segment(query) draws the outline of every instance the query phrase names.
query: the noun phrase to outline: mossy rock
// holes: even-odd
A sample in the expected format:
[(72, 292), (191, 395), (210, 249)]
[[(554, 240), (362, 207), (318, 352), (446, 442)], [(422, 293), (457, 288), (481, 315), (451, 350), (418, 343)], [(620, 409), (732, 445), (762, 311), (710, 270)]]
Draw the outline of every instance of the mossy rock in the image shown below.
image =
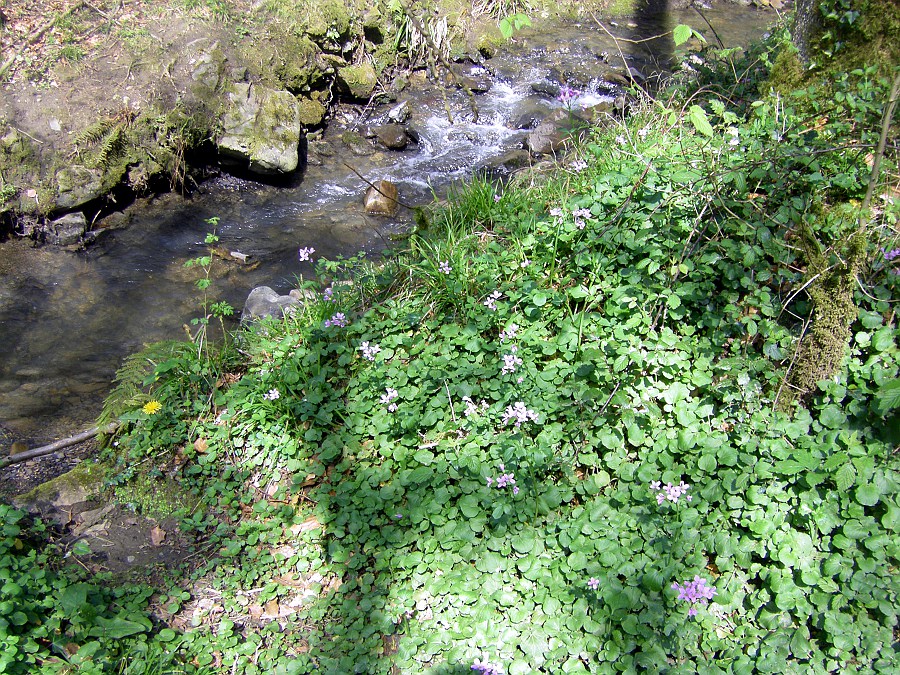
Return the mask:
[(302, 98), (298, 100), (299, 118), (300, 122), (305, 128), (309, 128), (317, 126), (321, 124), (326, 114), (326, 107), (319, 101), (308, 98)]
[(344, 3), (339, 0), (318, 0), (311, 3), (308, 8), (308, 22), (305, 30), (314, 40), (319, 41), (326, 39), (345, 39), (349, 34), (352, 21), (351, 15)]
[(357, 99), (368, 99), (372, 94), (377, 84), (377, 74), (373, 65), (369, 63), (364, 63), (359, 65), (352, 65), (343, 67), (338, 70), (338, 84), (344, 92)]
[(102, 491), (102, 485), (107, 469), (106, 465), (88, 461), (84, 461), (68, 472), (36, 487), (28, 493), (17, 497), (13, 500), (16, 506), (27, 508), (31, 505), (52, 505), (60, 509), (88, 501), (97, 496)]

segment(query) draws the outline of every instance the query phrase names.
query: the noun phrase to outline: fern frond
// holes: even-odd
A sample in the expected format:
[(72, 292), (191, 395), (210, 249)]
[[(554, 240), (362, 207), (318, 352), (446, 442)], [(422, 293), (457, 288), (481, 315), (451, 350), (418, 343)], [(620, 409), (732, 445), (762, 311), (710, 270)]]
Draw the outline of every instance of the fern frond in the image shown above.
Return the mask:
[(106, 137), (110, 130), (118, 124), (116, 120), (105, 118), (94, 122), (73, 138), (74, 144), (78, 147), (88, 147), (93, 146), (99, 143)]

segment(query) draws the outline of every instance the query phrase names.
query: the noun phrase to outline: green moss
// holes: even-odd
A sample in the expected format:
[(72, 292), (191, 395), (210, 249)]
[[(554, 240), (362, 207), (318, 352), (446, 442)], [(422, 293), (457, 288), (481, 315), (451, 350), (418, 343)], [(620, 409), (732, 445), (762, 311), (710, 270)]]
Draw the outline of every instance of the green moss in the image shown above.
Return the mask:
[(322, 123), (327, 110), (324, 105), (318, 101), (302, 97), (299, 101), (299, 119), (302, 125), (307, 128), (316, 126)]
[(807, 289), (814, 306), (813, 318), (807, 334), (798, 347), (799, 351), (790, 374), (790, 393), (782, 402), (783, 407), (788, 408), (792, 402), (806, 398), (816, 391), (817, 383), (832, 378), (840, 369), (852, 336), (850, 328), (858, 316), (858, 309), (853, 295), (856, 284), (856, 275), (865, 259), (866, 251), (866, 238), (861, 232), (853, 235), (840, 261), (829, 266), (830, 259), (820, 251), (820, 246), (811, 231), (805, 229), (801, 238), (809, 264), (807, 277), (814, 280)]
[(804, 69), (796, 49), (789, 45), (785, 45), (778, 53), (769, 74), (769, 78), (761, 84), (761, 93), (765, 95), (772, 91), (784, 95), (801, 88), (805, 75)]
[(189, 512), (196, 508), (199, 499), (192, 493), (183, 489), (177, 482), (168, 478), (156, 478), (146, 475), (139, 475), (126, 485), (116, 487), (114, 493), (116, 500), (135, 512), (154, 519), (159, 520), (169, 517), (179, 512)]
[(366, 99), (371, 95), (377, 83), (377, 74), (371, 63), (364, 63), (363, 64), (347, 66), (339, 69), (338, 73), (339, 79), (349, 94), (358, 99)]

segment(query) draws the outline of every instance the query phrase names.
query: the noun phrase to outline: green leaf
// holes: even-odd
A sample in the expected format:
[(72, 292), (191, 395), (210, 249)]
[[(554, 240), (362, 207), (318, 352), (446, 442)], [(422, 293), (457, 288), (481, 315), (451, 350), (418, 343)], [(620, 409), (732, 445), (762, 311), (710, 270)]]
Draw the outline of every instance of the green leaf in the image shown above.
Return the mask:
[(673, 38), (676, 46), (680, 46), (686, 42), (691, 38), (693, 31), (690, 26), (683, 24), (678, 24), (673, 31)]
[(689, 110), (689, 119), (698, 132), (708, 137), (713, 137), (713, 129), (704, 110), (698, 105), (692, 105)]
[(900, 407), (900, 379), (892, 379), (883, 384), (876, 393), (876, 412), (882, 416), (884, 416), (893, 409)]
[(843, 465), (835, 474), (835, 480), (838, 491), (845, 492), (856, 483), (856, 471), (853, 465), (849, 462)]
[(874, 484), (870, 483), (859, 487), (856, 491), (855, 496), (858, 503), (865, 506), (874, 506), (880, 501), (881, 493), (878, 487)]

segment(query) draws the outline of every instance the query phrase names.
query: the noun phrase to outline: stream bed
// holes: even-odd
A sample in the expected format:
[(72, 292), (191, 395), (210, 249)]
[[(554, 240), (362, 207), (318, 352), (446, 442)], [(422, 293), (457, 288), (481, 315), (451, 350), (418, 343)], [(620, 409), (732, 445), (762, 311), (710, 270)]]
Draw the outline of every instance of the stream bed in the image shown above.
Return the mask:
[[(621, 90), (608, 83), (608, 76), (621, 66), (620, 47), (631, 66), (646, 76), (658, 71), (672, 55), (665, 40), (618, 44), (590, 18), (582, 24), (548, 25), (520, 34), (507, 51), (486, 62), (474, 75), (489, 82), (488, 91), (477, 94), (478, 122), (474, 121), (468, 97), (461, 91), (446, 92), (454, 122), (448, 120), (443, 92), (419, 73), (397, 99), (410, 104), (408, 128), (417, 141), (401, 152), (371, 146), (371, 154), (355, 155), (339, 138), (347, 129), (364, 133), (367, 126), (379, 122), (397, 103), (371, 108), (343, 106), (325, 130), (307, 142), (307, 167), (289, 186), (271, 186), (225, 175), (207, 182), (187, 198), (173, 193), (139, 201), (108, 219), (107, 228), (94, 244), (76, 252), (14, 239), (0, 245), (0, 424), (33, 447), (92, 426), (122, 359), (152, 341), (184, 338), (183, 325), (201, 313), (196, 269), (185, 269), (184, 262), (207, 252), (203, 243), (211, 218), (218, 218), (217, 232), (222, 249), (243, 253), (254, 265), (215, 260), (212, 298), (230, 302), (239, 312), (250, 289), (263, 284), (285, 293), (314, 272), (311, 264), (297, 261), (298, 248), (314, 247), (314, 259), (383, 250), (390, 234), (405, 229), (412, 218), (409, 209), (401, 208), (396, 217), (366, 216), (361, 205), (367, 181), (390, 180), (398, 186), (402, 203), (421, 206), (481, 169), (489, 170), (498, 157), (520, 150), (533, 121), (564, 105), (535, 83), (575, 86), (581, 93), (569, 105), (584, 107), (613, 99)], [(702, 11), (725, 46), (741, 45), (761, 35), (774, 14), (724, 3)], [(640, 40), (686, 22), (715, 41), (704, 19), (689, 10), (682, 16), (645, 17), (606, 26), (617, 37)]]

